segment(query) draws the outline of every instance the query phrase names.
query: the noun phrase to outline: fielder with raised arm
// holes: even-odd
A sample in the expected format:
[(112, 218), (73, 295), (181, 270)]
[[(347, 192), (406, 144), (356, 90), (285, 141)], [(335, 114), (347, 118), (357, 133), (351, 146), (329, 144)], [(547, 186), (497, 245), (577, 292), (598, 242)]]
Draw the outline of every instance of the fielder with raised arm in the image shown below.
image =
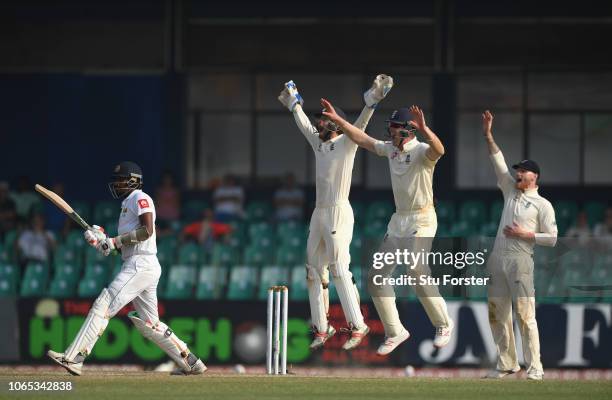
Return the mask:
[[(353, 126), (341, 117), (327, 100), (322, 99), (321, 103), (326, 110), (323, 114), (333, 121), (358, 145), (380, 156), (388, 158), (396, 210), (390, 220), (381, 250), (392, 252), (400, 248), (407, 248), (414, 252), (429, 251), (437, 229), (437, 220), (433, 202), (433, 174), (435, 165), (445, 151), (443, 145), (437, 136), (426, 124), (423, 111), (418, 107), (402, 108), (393, 112), (387, 123), (387, 128), (391, 141), (385, 142), (372, 138), (357, 126)], [(369, 285), (373, 301), (384, 327), (386, 336), (385, 340), (377, 350), (380, 355), (387, 355), (411, 336), (401, 323), (396, 305), (394, 290), (390, 287), (379, 287)], [(436, 330), (433, 346), (440, 348), (449, 343), (454, 323), (449, 317), (445, 301), (440, 295), (437, 286), (417, 284), (414, 290)], [(431, 274), (429, 268), (424, 262), (409, 268), (409, 274), (419, 276)], [(391, 275), (397, 264), (393, 263), (386, 267), (385, 274)], [(418, 142), (415, 133), (417, 129), (428, 143)]]
[[(307, 245), (307, 281), (312, 321), (315, 337), (310, 347), (314, 349), (322, 346), (337, 331), (328, 322), (328, 307), (329, 303), (328, 288), (330, 270), (351, 335), (342, 348), (348, 350), (355, 348), (369, 331), (360, 309), (359, 295), (349, 268), (350, 261), (349, 246), (352, 239), (354, 220), (353, 211), (348, 200), (351, 184), (352, 172), (357, 145), (343, 134), (334, 123), (320, 113), (315, 115), (316, 126), (312, 125), (309, 119), (302, 109), (303, 100), (293, 81), (288, 81), (278, 100), (292, 112), (298, 127), (313, 149), (316, 160), (316, 207), (312, 214)], [(365, 106), (355, 124), (364, 130), (367, 125), (376, 106), (386, 95), (392, 87), (393, 81), (391, 77), (384, 75), (378, 75), (370, 89), (364, 93)]]
[(109, 184), (109, 189), (114, 198), (119, 199), (123, 198), (118, 226), (118, 237), (109, 238), (100, 227), (96, 226), (84, 233), (87, 242), (105, 256), (120, 250), (123, 261), (122, 268), (108, 288), (104, 288), (93, 304), (84, 322), (76, 336), (63, 354), (50, 350), (46, 354), (73, 375), (81, 375), (84, 360), (91, 352), (98, 339), (103, 333), (109, 322), (124, 306), (131, 302), (137, 311), (128, 313), (130, 319), (143, 336), (151, 340), (163, 350), (180, 367), (172, 374), (187, 375), (201, 374), (207, 369), (202, 361), (190, 351), (185, 343), (178, 338), (168, 326), (159, 320), (156, 291), (161, 272), (161, 267), (157, 258), (155, 224), (156, 214), (152, 198), (142, 191), (142, 173), (140, 167), (132, 162), (123, 162), (115, 167), (112, 180)]
[(488, 110), (482, 114), (484, 135), (497, 179), (497, 184), (503, 193), (504, 205), (493, 251), (488, 260), (487, 267), (490, 277), (488, 296), (489, 321), (498, 353), (497, 368), (487, 373), (487, 378), (500, 378), (519, 371), (514, 337), (512, 317), (513, 300), (521, 334), (528, 379), (539, 380), (543, 379), (543, 369), (540, 359), (540, 349), (538, 329), (535, 314), (534, 264), (532, 257), (534, 245), (555, 246), (557, 238), (557, 229), (554, 210), (550, 202), (539, 195), (537, 182), (540, 175), (539, 165), (531, 160), (524, 160), (512, 166), (516, 171), (516, 179), (510, 174), (502, 153), (493, 138), (492, 131), (493, 116)]

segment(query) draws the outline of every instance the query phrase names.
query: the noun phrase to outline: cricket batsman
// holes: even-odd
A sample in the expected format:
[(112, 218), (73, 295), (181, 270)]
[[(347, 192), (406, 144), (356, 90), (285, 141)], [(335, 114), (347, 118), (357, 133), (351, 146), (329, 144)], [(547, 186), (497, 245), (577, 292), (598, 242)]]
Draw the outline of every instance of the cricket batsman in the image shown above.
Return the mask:
[[(388, 157), (396, 210), (389, 222), (381, 252), (393, 252), (400, 248), (415, 252), (429, 252), (437, 229), (437, 219), (433, 202), (433, 174), (436, 163), (445, 152), (443, 144), (437, 136), (426, 124), (423, 111), (417, 106), (395, 110), (387, 121), (387, 128), (391, 141), (382, 142), (371, 137), (358, 127), (352, 125), (339, 115), (330, 102), (322, 98), (321, 102), (326, 111), (322, 113), (339, 126), (351, 140), (360, 146), (382, 157)], [(395, 300), (395, 294), (391, 286), (368, 285), (373, 301), (385, 330), (386, 338), (378, 349), (378, 354), (387, 355), (411, 336), (401, 323)], [(448, 314), (446, 303), (439, 293), (437, 286), (416, 284), (413, 288), (436, 330), (433, 345), (439, 349), (449, 343), (453, 329), (453, 323)], [(409, 274), (418, 277), (431, 274), (426, 262), (409, 267)], [(390, 277), (397, 264), (386, 265), (384, 274)], [(428, 143), (419, 142), (415, 134), (418, 129)]]
[(76, 336), (63, 354), (49, 350), (47, 355), (73, 375), (81, 375), (84, 360), (91, 352), (98, 339), (103, 333), (109, 322), (124, 306), (131, 302), (136, 311), (128, 314), (129, 318), (142, 335), (152, 341), (164, 351), (180, 368), (172, 374), (187, 375), (201, 374), (207, 369), (202, 361), (188, 349), (187, 345), (177, 337), (167, 325), (159, 320), (156, 291), (161, 272), (161, 267), (157, 258), (155, 224), (156, 216), (155, 207), (151, 197), (142, 191), (143, 179), (141, 168), (135, 163), (127, 161), (116, 165), (111, 181), (108, 185), (114, 199), (122, 199), (118, 228), (118, 237), (108, 237), (102, 228), (96, 226), (84, 232), (85, 240), (106, 257), (117, 251), (121, 252), (123, 266), (108, 288), (104, 288), (93, 304), (84, 322)]
[[(302, 109), (303, 101), (293, 81), (288, 81), (280, 94), (279, 101), (293, 113), (297, 125), (314, 151), (316, 162), (316, 207), (311, 217), (307, 247), (307, 283), (313, 328), (315, 336), (310, 348), (315, 349), (320, 347), (337, 332), (328, 322), (329, 295), (328, 290), (330, 270), (351, 335), (342, 347), (347, 351), (359, 345), (369, 330), (361, 313), (359, 295), (352, 274), (349, 269), (350, 259), (349, 246), (352, 239), (354, 220), (353, 211), (349, 202), (349, 196), (354, 160), (358, 146), (342, 133), (341, 129), (321, 113), (315, 114), (315, 127)], [(355, 124), (362, 129), (366, 127), (377, 105), (393, 87), (393, 79), (389, 76), (380, 74), (376, 77), (371, 88), (364, 93), (365, 106)]]
[(516, 179), (510, 174), (502, 153), (493, 138), (492, 130), (493, 116), (488, 110), (482, 114), (484, 136), (487, 143), (491, 159), (497, 178), (497, 184), (503, 193), (504, 206), (493, 250), (487, 262), (487, 267), (490, 278), (488, 293), (489, 322), (498, 353), (497, 367), (487, 374), (486, 378), (502, 378), (520, 370), (517, 358), (513, 328), (512, 316), (513, 300), (522, 339), (524, 357), (527, 369), (527, 378), (533, 380), (543, 380), (543, 367), (540, 360), (540, 349), (538, 329), (535, 314), (534, 263), (532, 257), (534, 245), (555, 246), (557, 238), (557, 229), (554, 210), (550, 202), (538, 194), (538, 182), (540, 171), (538, 164), (531, 160), (524, 160), (512, 166), (516, 171)]

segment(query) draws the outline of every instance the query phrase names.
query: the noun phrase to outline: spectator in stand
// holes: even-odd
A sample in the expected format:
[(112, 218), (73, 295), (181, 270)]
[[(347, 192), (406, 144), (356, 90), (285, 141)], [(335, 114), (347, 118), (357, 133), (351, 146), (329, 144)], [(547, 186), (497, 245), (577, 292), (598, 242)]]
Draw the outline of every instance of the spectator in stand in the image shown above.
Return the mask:
[(155, 195), (156, 213), (158, 229), (162, 232), (168, 233), (173, 223), (179, 220), (180, 214), (181, 194), (175, 183), (174, 175), (169, 171), (165, 171), (162, 176), (161, 183), (158, 187)]
[(283, 185), (275, 193), (274, 198), (274, 202), (276, 209), (276, 219), (279, 221), (294, 220), (301, 220), (303, 217), (304, 196), (304, 191), (297, 186), (295, 177), (293, 173), (287, 173), (284, 178)]
[(592, 233), (589, 227), (587, 213), (582, 211), (577, 214), (576, 222), (567, 230), (565, 237), (577, 239), (579, 245), (583, 245), (587, 243), (590, 237), (592, 237)]
[(28, 177), (24, 176), (18, 178), (17, 191), (10, 195), (15, 203), (16, 207), (18, 222), (25, 226), (30, 219), (31, 213), (41, 204), (39, 195), (33, 190), (33, 186)]
[(232, 230), (231, 226), (226, 223), (216, 222), (214, 219), (214, 212), (210, 209), (206, 209), (203, 213), (201, 220), (190, 224), (183, 228), (181, 240), (184, 241), (191, 239), (197, 242), (207, 251), (211, 251), (215, 242), (222, 240), (230, 234)]
[(42, 214), (36, 213), (32, 216), (30, 226), (22, 232), (17, 241), (17, 253), (21, 264), (24, 265), (31, 261), (40, 262), (47, 262), (50, 258), (50, 254), (55, 248), (56, 243), (54, 234), (45, 228), (45, 220)]
[(234, 177), (230, 175), (226, 175), (221, 184), (213, 193), (214, 209), (214, 214), (216, 222), (230, 222), (243, 217), (244, 213), (244, 189), (236, 183)]
[(609, 249), (612, 248), (612, 207), (608, 207), (605, 213), (605, 217), (604, 221), (596, 225), (594, 229), (593, 234), (597, 241), (605, 247)]
[(4, 240), (5, 233), (13, 229), (15, 229), (17, 216), (15, 203), (9, 196), (9, 187), (8, 183), (4, 181), (0, 181), (0, 242)]

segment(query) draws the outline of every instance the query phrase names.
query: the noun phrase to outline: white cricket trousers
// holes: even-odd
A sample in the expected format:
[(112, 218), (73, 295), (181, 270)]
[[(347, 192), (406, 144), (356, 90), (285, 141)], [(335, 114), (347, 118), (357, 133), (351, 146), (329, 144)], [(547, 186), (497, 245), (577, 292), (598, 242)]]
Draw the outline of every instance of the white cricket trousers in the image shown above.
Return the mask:
[[(406, 249), (411, 252), (429, 252), (437, 229), (437, 219), (434, 207), (430, 207), (417, 211), (396, 211), (392, 216), (387, 229), (387, 234), (378, 251), (384, 253), (390, 252), (395, 253), (399, 248), (402, 252)], [(391, 277), (397, 265), (394, 263), (386, 265), (380, 270), (370, 269), (369, 289), (371, 296), (384, 328), (387, 337), (393, 337), (398, 335), (405, 329), (401, 322), (397, 308), (395, 293), (392, 286), (377, 286), (372, 283), (373, 274), (380, 274)], [(437, 285), (417, 285), (413, 287), (433, 326), (438, 327), (448, 327), (450, 321), (445, 300), (441, 297)], [(421, 275), (432, 275), (429, 266), (425, 263), (419, 263), (412, 269), (407, 266), (407, 274), (416, 277), (417, 283)]]
[(539, 337), (535, 311), (535, 293), (533, 276), (534, 268), (533, 260), (531, 254), (512, 254), (493, 252), (487, 261), (487, 269), (490, 276), (488, 291), (489, 322), (498, 353), (497, 369), (504, 371), (519, 369), (514, 336), (512, 312), (514, 304), (523, 346), (523, 352), (527, 371), (534, 370), (542, 371)]
[(327, 317), (329, 300), (328, 296), (329, 272), (331, 271), (332, 276), (348, 325), (359, 328), (364, 325), (363, 317), (360, 309), (358, 292), (349, 269), (350, 259), (349, 247), (352, 239), (354, 222), (353, 211), (348, 201), (327, 207), (316, 207), (311, 217), (307, 247), (307, 276), (312, 323), (319, 332), (326, 332), (328, 325)]

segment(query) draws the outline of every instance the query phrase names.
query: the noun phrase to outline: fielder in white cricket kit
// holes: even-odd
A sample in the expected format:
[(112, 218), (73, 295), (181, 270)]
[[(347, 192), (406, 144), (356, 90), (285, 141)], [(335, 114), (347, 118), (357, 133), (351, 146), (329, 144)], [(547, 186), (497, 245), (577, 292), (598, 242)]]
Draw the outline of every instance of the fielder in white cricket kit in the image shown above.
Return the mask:
[(513, 166), (516, 171), (516, 179), (510, 174), (502, 153), (493, 138), (492, 131), (493, 115), (488, 110), (483, 115), (483, 128), (491, 159), (497, 178), (497, 184), (503, 193), (504, 206), (493, 250), (487, 262), (487, 267), (490, 278), (488, 289), (489, 322), (498, 353), (497, 368), (489, 372), (487, 378), (501, 378), (520, 370), (517, 358), (512, 319), (513, 300), (523, 344), (523, 350), (528, 379), (539, 380), (543, 379), (543, 369), (540, 359), (540, 349), (538, 329), (535, 313), (534, 265), (532, 256), (534, 245), (555, 246), (557, 238), (557, 229), (554, 210), (550, 202), (538, 194), (537, 181), (540, 175), (540, 168), (534, 161), (524, 160)]
[[(312, 214), (307, 245), (307, 281), (313, 329), (315, 333), (315, 337), (310, 347), (314, 349), (322, 346), (337, 331), (328, 322), (329, 294), (328, 296), (329, 273), (330, 271), (352, 336), (343, 344), (343, 349), (348, 350), (355, 348), (369, 331), (360, 309), (360, 303), (358, 291), (349, 268), (350, 261), (349, 246), (352, 239), (354, 220), (353, 211), (349, 202), (349, 198), (354, 160), (358, 146), (340, 131), (337, 126), (320, 113), (315, 115), (317, 126), (313, 126), (302, 108), (303, 101), (294, 83), (289, 81), (278, 98), (293, 114), (297, 125), (313, 149), (316, 161), (316, 207)], [(370, 89), (364, 93), (365, 106), (355, 124), (364, 130), (367, 125), (376, 106), (386, 95), (392, 87), (393, 81), (391, 77), (384, 75), (378, 75)]]
[[(392, 140), (385, 142), (372, 138), (357, 126), (353, 126), (336, 113), (333, 106), (327, 100), (322, 100), (322, 104), (328, 112), (323, 113), (337, 124), (358, 145), (380, 156), (388, 158), (396, 210), (389, 222), (385, 239), (379, 252), (393, 252), (397, 249), (407, 249), (413, 252), (429, 252), (437, 227), (437, 220), (433, 200), (433, 190), (432, 185), (434, 168), (437, 161), (444, 153), (444, 148), (438, 137), (427, 127), (422, 110), (415, 106), (394, 111), (387, 122), (388, 132)], [(379, 348), (378, 353), (382, 355), (388, 354), (411, 336), (400, 320), (392, 287), (386, 286), (369, 285), (370, 293), (385, 330), (386, 338)], [(442, 347), (449, 343), (453, 328), (453, 322), (449, 317), (445, 301), (440, 295), (437, 286), (416, 284), (414, 289), (429, 318), (436, 329), (434, 343), (435, 347)], [(408, 267), (408, 274), (417, 277), (424, 275), (430, 276), (430, 268), (424, 263)], [(396, 267), (395, 263), (385, 267), (384, 276), (390, 276)], [(422, 133), (428, 143), (418, 142), (415, 133), (416, 129)]]
[(74, 375), (81, 375), (84, 360), (91, 352), (98, 339), (103, 333), (110, 319), (114, 316), (126, 305), (131, 302), (136, 311), (128, 314), (130, 319), (143, 336), (151, 340), (163, 350), (179, 367), (173, 374), (186, 375), (201, 374), (207, 369), (202, 361), (190, 351), (185, 343), (179, 339), (167, 325), (159, 320), (156, 291), (161, 272), (161, 267), (156, 255), (155, 208), (151, 197), (142, 191), (142, 173), (139, 166), (131, 162), (123, 162), (116, 166), (109, 188), (114, 198), (123, 198), (118, 227), (118, 237), (109, 238), (100, 227), (96, 226), (84, 233), (86, 241), (105, 256), (121, 251), (123, 266), (108, 288), (104, 288), (94, 303), (78, 333), (63, 354), (50, 350), (47, 355)]

